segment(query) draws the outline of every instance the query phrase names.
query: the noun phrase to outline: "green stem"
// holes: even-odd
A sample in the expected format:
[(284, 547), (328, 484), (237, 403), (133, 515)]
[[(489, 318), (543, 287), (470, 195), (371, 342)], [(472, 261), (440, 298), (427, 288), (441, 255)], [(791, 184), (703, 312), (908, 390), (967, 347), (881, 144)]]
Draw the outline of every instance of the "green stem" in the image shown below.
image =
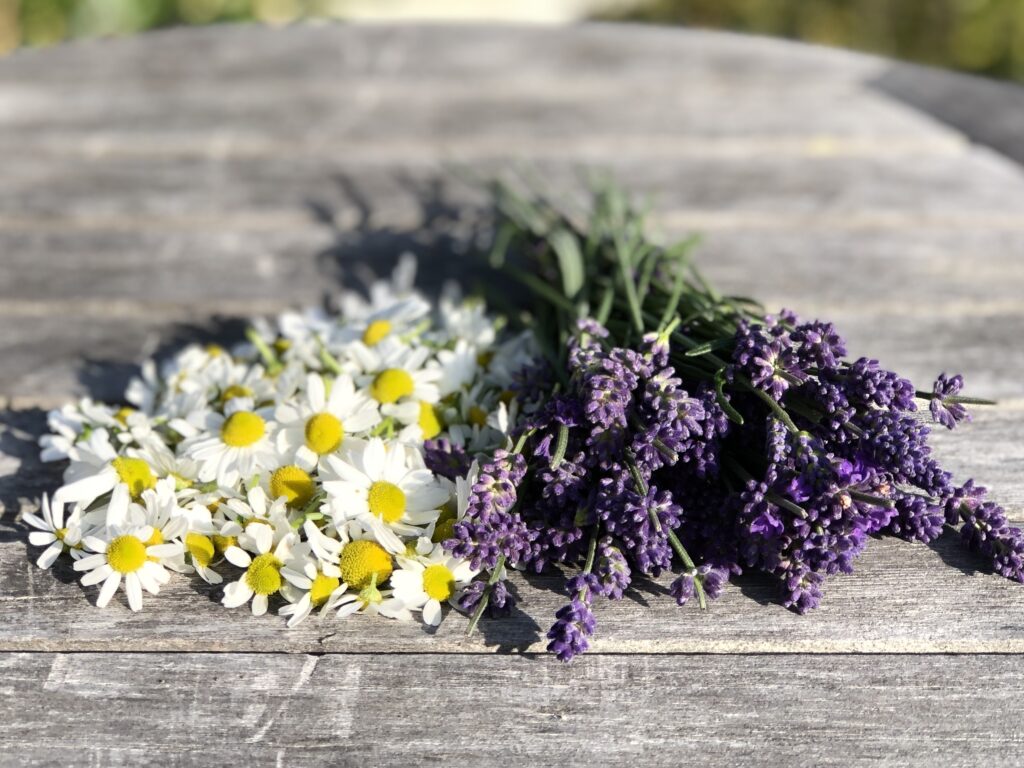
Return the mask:
[(472, 635), (474, 631), (489, 603), (489, 598), (494, 586), (499, 580), (505, 564), (505, 555), (499, 555), (485, 587), (479, 603), (471, 619), (466, 632), (467, 636)]
[(260, 335), (255, 328), (249, 327), (246, 331), (246, 338), (253, 344), (264, 363), (269, 375), (273, 375), (281, 370), (283, 366), (272, 349)]
[[(696, 570), (696, 565), (673, 531), (663, 527), (660, 519), (653, 508), (648, 508), (649, 515), (656, 530), (660, 533), (665, 533), (671, 546), (686, 568), (690, 570)], [(627, 465), (637, 491), (642, 498), (646, 497), (648, 488), (631, 454), (627, 459)], [(707, 600), (701, 580), (695, 577), (694, 582), (698, 598), (699, 607), (703, 610), (707, 608)]]
[(854, 499), (869, 504), (882, 507), (887, 509), (891, 509), (895, 507), (895, 503), (890, 499), (885, 498), (853, 490), (847, 492)]

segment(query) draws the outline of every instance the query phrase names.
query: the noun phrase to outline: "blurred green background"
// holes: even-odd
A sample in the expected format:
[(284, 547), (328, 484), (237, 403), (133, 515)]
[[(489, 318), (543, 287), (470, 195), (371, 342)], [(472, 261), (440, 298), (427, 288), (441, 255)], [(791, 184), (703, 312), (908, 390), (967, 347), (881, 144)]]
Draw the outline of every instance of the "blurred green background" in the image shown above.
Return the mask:
[(0, 53), (24, 45), (33, 46), (53, 44), (69, 38), (132, 34), (151, 28), (181, 24), (203, 24), (247, 20), (279, 25), (305, 18), (363, 19), (368, 18), (456, 18), (564, 21), (586, 17), (698, 26), (772, 35), (875, 52), (910, 60), (993, 76), (1024, 80), (1024, 0), (506, 0), (432, 0), (428, 3), (411, 0), (0, 0)]

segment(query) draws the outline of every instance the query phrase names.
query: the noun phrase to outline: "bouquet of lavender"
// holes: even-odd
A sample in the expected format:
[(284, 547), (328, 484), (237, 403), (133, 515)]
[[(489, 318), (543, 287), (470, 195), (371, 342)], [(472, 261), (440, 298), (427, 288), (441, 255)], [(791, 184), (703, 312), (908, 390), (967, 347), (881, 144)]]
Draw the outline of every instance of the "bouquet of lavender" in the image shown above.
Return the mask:
[(843, 339), (830, 322), (802, 320), (788, 309), (769, 316), (753, 299), (720, 295), (690, 262), (691, 241), (663, 248), (645, 236), (643, 217), (614, 188), (596, 192), (591, 212), (584, 223), (541, 198), (529, 198), (500, 185), (495, 191), (497, 219), (491, 260), (526, 286), (537, 301), (529, 321), (544, 360), (522, 375), (516, 394), (523, 413), (509, 450), (498, 451), (483, 466), (445, 549), (490, 574), (462, 596), (461, 606), (475, 617), (507, 611), (511, 600), (503, 580), (506, 565), (539, 571), (552, 563), (566, 567), (568, 601), (548, 633), (549, 649), (565, 661), (586, 650), (596, 625), (593, 608), (596, 597), (620, 598), (636, 573), (651, 577), (671, 568), (679, 573), (669, 590), (680, 606), (694, 600), (702, 607), (720, 594), (731, 575), (758, 570), (777, 579), (782, 602), (801, 614), (819, 605), (827, 575), (849, 571), (871, 536), (890, 534), (912, 541), (931, 542), (946, 528), (959, 529), (964, 544), (990, 560), (997, 573), (1024, 582), (1024, 536), (972, 480), (957, 486), (931, 455), (926, 421), (918, 410), (926, 402), (931, 420), (951, 429), (968, 417), (964, 405), (987, 402), (961, 396), (962, 377), (941, 375), (926, 392), (868, 358), (848, 360)]

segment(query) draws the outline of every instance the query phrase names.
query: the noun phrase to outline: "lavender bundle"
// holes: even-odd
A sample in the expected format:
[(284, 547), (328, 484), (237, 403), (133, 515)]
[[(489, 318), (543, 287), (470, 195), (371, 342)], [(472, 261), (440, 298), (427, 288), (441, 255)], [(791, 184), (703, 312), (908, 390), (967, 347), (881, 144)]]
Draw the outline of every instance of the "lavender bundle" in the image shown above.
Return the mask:
[(548, 633), (549, 649), (565, 661), (586, 650), (596, 625), (593, 609), (597, 597), (620, 599), (636, 573), (652, 577), (670, 569), (678, 573), (669, 590), (679, 605), (694, 601), (702, 608), (722, 591), (731, 576), (750, 571), (768, 573), (777, 581), (783, 604), (802, 614), (820, 604), (827, 575), (849, 571), (871, 536), (891, 534), (910, 541), (931, 542), (945, 529), (959, 529), (964, 545), (988, 559), (997, 573), (1024, 582), (1024, 536), (972, 480), (958, 487), (932, 456), (919, 403), (926, 403), (931, 420), (951, 430), (968, 417), (964, 405), (990, 402), (961, 396), (962, 377), (939, 375), (931, 391), (924, 391), (870, 359), (848, 360), (844, 341), (830, 322), (804, 321), (787, 309), (770, 316), (750, 298), (720, 295), (690, 262), (693, 240), (663, 248), (646, 237), (642, 216), (614, 188), (598, 191), (584, 223), (541, 198), (528, 198), (500, 185), (496, 190), (497, 226), (491, 261), (526, 285), (537, 302), (530, 322), (545, 361), (522, 375), (516, 394), (523, 412), (511, 450), (498, 452), (483, 467), (445, 549), (491, 574), (463, 597), (462, 608), (475, 614), (507, 612), (511, 600), (503, 580), (507, 565), (539, 571), (554, 563), (568, 569), (568, 601)]

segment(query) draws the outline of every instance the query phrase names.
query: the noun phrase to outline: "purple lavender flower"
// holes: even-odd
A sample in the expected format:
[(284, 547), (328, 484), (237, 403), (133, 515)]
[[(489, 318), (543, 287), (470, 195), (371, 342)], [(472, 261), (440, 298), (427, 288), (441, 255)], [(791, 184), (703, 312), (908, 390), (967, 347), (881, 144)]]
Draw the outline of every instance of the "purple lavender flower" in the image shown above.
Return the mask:
[(791, 377), (803, 382), (806, 376), (799, 367), (795, 349), (786, 332), (774, 336), (762, 326), (742, 324), (737, 332), (733, 360), (737, 369), (748, 377), (754, 386), (766, 392), (776, 400), (780, 400), (789, 387)]
[(793, 609), (801, 615), (818, 606), (823, 596), (821, 586), (824, 579), (823, 574), (798, 568), (783, 574), (784, 605)]
[(801, 345), (796, 356), (802, 368), (812, 367), (823, 369), (836, 367), (840, 359), (846, 355), (846, 349), (845, 342), (831, 323), (814, 321), (797, 326), (791, 334), (791, 340)]
[(959, 375), (947, 378), (946, 373), (941, 373), (933, 385), (933, 396), (929, 405), (930, 412), (934, 421), (943, 425), (952, 431), (960, 421), (970, 420), (970, 416), (963, 404), (953, 401), (947, 401), (946, 398), (958, 395), (963, 386), (963, 378)]
[(599, 541), (597, 547), (597, 557), (595, 567), (595, 574), (597, 578), (596, 591), (601, 594), (611, 599), (621, 599), (631, 580), (631, 572), (626, 558), (620, 549), (614, 545), (611, 538), (606, 536)]
[(845, 382), (847, 396), (851, 402), (857, 402), (867, 405), (873, 405), (883, 409), (892, 408), (898, 411), (916, 411), (915, 389), (912, 383), (892, 372), (880, 368), (878, 361), (862, 357), (848, 367)]
[(669, 588), (670, 594), (676, 601), (679, 606), (684, 606), (687, 602), (693, 598), (696, 592), (695, 577), (695, 571), (688, 570), (675, 579), (671, 584)]
[(896, 515), (889, 525), (889, 531), (907, 540), (927, 543), (934, 540), (941, 534), (945, 520), (944, 510), (940, 507), (931, 505), (924, 499), (918, 496), (900, 496), (895, 503)]
[(596, 627), (596, 621), (590, 606), (595, 591), (592, 585), (592, 574), (582, 574), (568, 581), (567, 585), (571, 598), (571, 602), (556, 613), (556, 621), (546, 635), (551, 642), (547, 645), (547, 650), (556, 654), (558, 659), (566, 663), (589, 648), (588, 639), (592, 636)]
[(432, 472), (453, 481), (459, 477), (466, 477), (472, 465), (472, 459), (466, 452), (464, 447), (456, 445), (446, 438), (438, 438), (424, 442), (424, 462), (427, 468)]
[[(503, 618), (509, 616), (515, 606), (516, 601), (507, 581), (499, 578), (492, 586), (485, 613), (488, 618)], [(479, 579), (470, 583), (457, 597), (455, 601), (456, 608), (464, 614), (471, 615), (475, 613), (486, 590), (486, 582)]]
[(463, 520), (454, 525), (454, 537), (444, 542), (445, 548), (455, 556), (470, 559), (474, 568), (494, 568), (502, 555), (511, 566), (531, 555), (537, 532), (531, 530), (520, 516), (512, 511), (517, 499), (517, 487), (526, 475), (526, 462), (522, 455), (498, 450), (493, 459), (482, 467), (479, 477), (472, 489), (466, 514)]

